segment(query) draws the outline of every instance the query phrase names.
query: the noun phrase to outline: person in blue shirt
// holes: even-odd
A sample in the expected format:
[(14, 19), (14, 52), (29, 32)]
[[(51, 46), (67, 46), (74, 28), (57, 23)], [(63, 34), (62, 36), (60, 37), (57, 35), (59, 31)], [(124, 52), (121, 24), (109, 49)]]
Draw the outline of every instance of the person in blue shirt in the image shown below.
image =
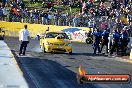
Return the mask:
[(93, 45), (94, 49), (94, 53), (95, 55), (98, 48), (98, 53), (102, 53), (100, 51), (100, 46), (99, 46), (101, 38), (101, 34), (98, 29), (94, 31), (93, 34), (93, 42), (94, 40)]
[(116, 50), (116, 54), (118, 54), (119, 50), (119, 46), (118, 45), (120, 38), (120, 34), (118, 30), (114, 30), (113, 34), (112, 35), (112, 44), (110, 52), (110, 55), (112, 55), (114, 51), (115, 50)]
[(101, 53), (104, 46), (106, 46), (106, 50), (105, 48), (107, 54), (108, 52), (108, 43), (109, 39), (108, 41), (109, 34), (108, 30), (104, 30), (101, 36), (102, 36), (102, 37), (101, 41), (102, 39), (101, 44)]
[(122, 44), (121, 51), (122, 56), (125, 55), (126, 55), (127, 46), (129, 42), (129, 38), (127, 30), (122, 30), (121, 34), (121, 38), (122, 42), (121, 40)]

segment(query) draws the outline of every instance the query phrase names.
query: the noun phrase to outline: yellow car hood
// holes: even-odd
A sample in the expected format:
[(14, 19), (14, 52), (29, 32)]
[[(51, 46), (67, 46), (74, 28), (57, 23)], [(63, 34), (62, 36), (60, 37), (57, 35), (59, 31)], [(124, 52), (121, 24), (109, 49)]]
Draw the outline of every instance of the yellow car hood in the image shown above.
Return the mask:
[(46, 42), (53, 43), (54, 44), (55, 43), (59, 44), (66, 43), (70, 43), (70, 40), (68, 39), (62, 39), (50, 38), (46, 38)]

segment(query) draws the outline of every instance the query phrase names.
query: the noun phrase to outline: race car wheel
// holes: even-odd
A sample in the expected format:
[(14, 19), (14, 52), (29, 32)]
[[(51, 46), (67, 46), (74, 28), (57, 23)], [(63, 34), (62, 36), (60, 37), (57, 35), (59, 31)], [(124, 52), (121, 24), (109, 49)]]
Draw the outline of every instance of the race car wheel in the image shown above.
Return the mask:
[(71, 55), (72, 53), (72, 51), (68, 53)]
[(90, 37), (89, 37), (85, 40), (87, 44), (92, 44), (93, 42), (92, 38)]

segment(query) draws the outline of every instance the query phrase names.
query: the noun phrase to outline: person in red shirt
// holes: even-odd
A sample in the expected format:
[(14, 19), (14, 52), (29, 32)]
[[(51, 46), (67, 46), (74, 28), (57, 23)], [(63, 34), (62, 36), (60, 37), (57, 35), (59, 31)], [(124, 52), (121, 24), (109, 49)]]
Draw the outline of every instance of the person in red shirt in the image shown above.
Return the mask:
[(89, 0), (89, 2), (93, 4), (93, 0)]

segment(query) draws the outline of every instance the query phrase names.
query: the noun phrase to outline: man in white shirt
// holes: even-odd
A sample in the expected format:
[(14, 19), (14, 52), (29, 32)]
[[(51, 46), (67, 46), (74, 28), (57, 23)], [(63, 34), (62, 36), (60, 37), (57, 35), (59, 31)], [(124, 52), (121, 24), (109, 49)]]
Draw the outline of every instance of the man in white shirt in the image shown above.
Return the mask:
[(19, 33), (19, 41), (21, 42), (20, 46), (19, 55), (23, 54), (24, 56), (25, 54), (26, 49), (28, 42), (29, 44), (29, 37), (30, 39), (29, 35), (29, 31), (27, 29), (27, 25), (24, 25), (24, 29), (21, 29)]

